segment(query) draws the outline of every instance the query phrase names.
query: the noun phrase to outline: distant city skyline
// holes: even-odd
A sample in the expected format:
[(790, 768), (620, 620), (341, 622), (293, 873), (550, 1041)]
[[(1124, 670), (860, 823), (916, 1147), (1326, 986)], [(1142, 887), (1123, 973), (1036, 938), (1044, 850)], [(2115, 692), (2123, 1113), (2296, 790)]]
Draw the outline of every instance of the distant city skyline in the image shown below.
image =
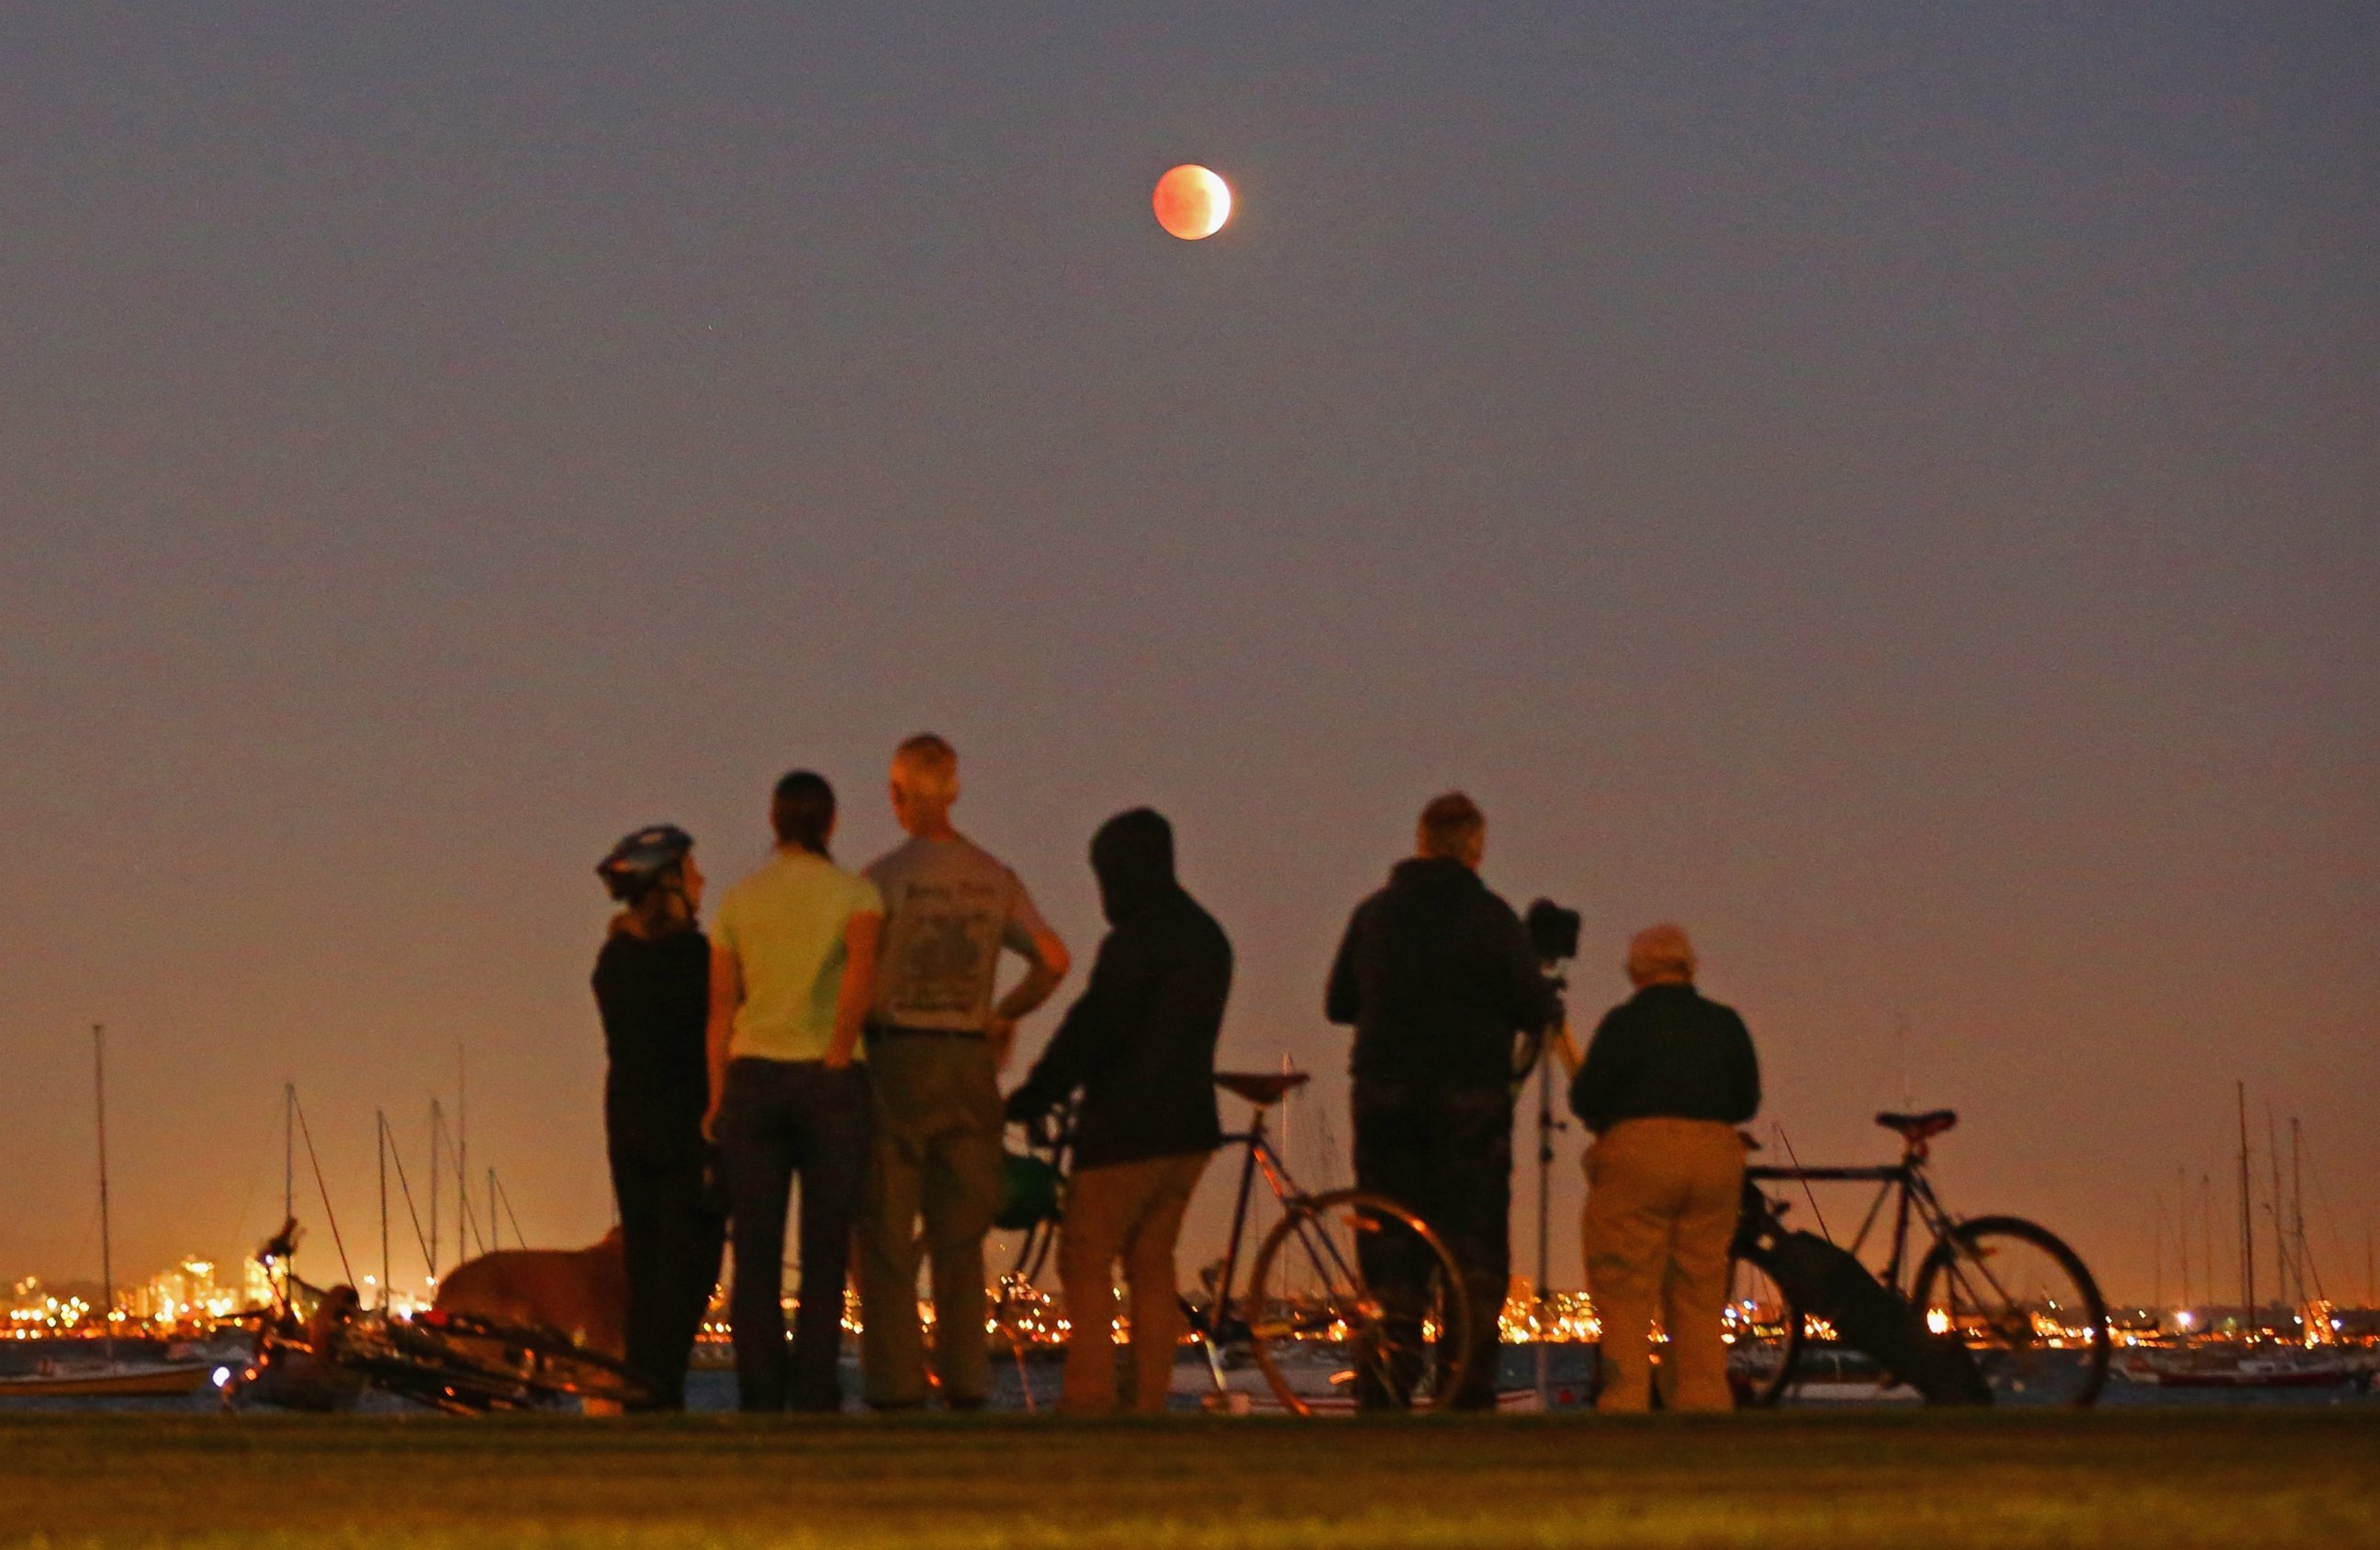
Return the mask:
[[(2156, 1198), (2205, 1173), (2229, 1222), (2236, 1079), (2311, 1149), (2308, 1238), (2353, 1281), (2380, 1207), (2380, 12), (2361, 5), (2100, 10), (1121, 6), (1066, 19), (971, 7), (853, 13), (409, 0), (344, 12), (260, 1), (199, 10), (19, 9), (0, 33), (0, 786), (23, 903), (0, 956), (0, 1278), (96, 1278), (88, 1028), (109, 1025), (116, 1262), (237, 1261), (279, 1223), (284, 1082), (301, 1093), (351, 1255), (375, 1210), (374, 1111), (421, 1167), (427, 1108), (468, 1060), (472, 1168), (496, 1167), (532, 1241), (584, 1244), (609, 1224), (590, 967), (607, 914), (592, 863), (633, 826), (679, 821), (721, 884), (760, 862), (768, 783), (798, 766), (836, 782), (848, 865), (892, 844), (883, 768), (899, 737), (932, 727), (962, 751), (961, 827), (1014, 864), (1083, 964), (1103, 930), (1085, 847), (1102, 818), (1146, 802), (1175, 821), (1185, 877), (1239, 951), (1224, 1061), (1318, 1073), (1293, 1122), (1301, 1168), (1344, 1154), (1344, 1033), (1322, 1022), (1321, 985), (1346, 914), (1406, 850), (1423, 801), (1460, 786), (1487, 810), (1489, 884), (1584, 911), (1571, 1002), (1582, 1032), (1618, 998), (1626, 935), (1676, 918), (1761, 1046), (1772, 1122), (1805, 1160), (1888, 1157), (1870, 1116), (1906, 1098), (1962, 1111), (1935, 1154), (1952, 1206), (2027, 1214), (2070, 1238), (2121, 1301), (2150, 1294)], [(1186, 162), (1231, 183), (1231, 222), (1196, 243), (1158, 228), (1151, 185)], [(1577, 1131), (1554, 1168), (1555, 1285), (1577, 1285)], [(1533, 1265), (1534, 1170), (1515, 1174), (1515, 1266)], [(1192, 1211), (1193, 1246), (1220, 1229), (1220, 1169)], [(301, 1156), (310, 1265), (334, 1257)], [(1082, 978), (1022, 1031), (1029, 1060)]]

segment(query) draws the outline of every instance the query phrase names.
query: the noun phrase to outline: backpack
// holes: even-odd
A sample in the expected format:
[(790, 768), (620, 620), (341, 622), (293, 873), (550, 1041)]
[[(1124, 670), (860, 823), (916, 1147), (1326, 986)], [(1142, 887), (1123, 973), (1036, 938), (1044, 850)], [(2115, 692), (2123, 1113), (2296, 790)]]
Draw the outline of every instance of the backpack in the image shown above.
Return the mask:
[(1972, 1352), (1956, 1334), (1934, 1335), (1926, 1329), (1922, 1314), (1900, 1292), (1878, 1280), (1853, 1254), (1812, 1232), (1779, 1232), (1756, 1253), (1756, 1261), (1803, 1314), (1825, 1320), (1843, 1343), (1876, 1361), (1888, 1373), (1917, 1390), (1929, 1405), (1989, 1405), (1992, 1396)]

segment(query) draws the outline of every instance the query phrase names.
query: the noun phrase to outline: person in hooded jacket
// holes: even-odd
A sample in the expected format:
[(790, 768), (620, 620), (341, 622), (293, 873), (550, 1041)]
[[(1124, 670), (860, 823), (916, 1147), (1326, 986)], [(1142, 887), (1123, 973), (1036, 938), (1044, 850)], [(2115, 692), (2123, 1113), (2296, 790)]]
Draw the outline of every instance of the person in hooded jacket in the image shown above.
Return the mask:
[[(1518, 915), (1477, 877), (1485, 842), (1485, 818), (1467, 796), (1451, 792), (1427, 804), (1418, 824), (1418, 855), (1397, 864), (1387, 885), (1355, 910), (1331, 972), (1325, 1008), (1330, 1021), (1355, 1028), (1351, 1060), (1357, 1187), (1387, 1195), (1412, 1209), (1435, 1229), (1463, 1271), (1470, 1306), (1470, 1362), (1453, 1405), (1470, 1410), (1494, 1407), (1499, 1320), (1508, 1288), (1512, 1064), (1515, 1035), (1548, 1028), (1559, 1017), (1559, 1003)], [(1407, 1350), (1418, 1350), (1429, 1263), (1427, 1250), (1408, 1233), (1368, 1234), (1360, 1249), (1365, 1278), (1379, 1291)], [(1409, 1406), (1419, 1371), (1383, 1373), (1365, 1362), (1356, 1398), (1363, 1409)], [(1441, 1365), (1458, 1348), (1441, 1341)]]
[(1173, 834), (1165, 817), (1141, 807), (1109, 819), (1092, 842), (1091, 861), (1111, 929), (1099, 950), (1087, 986), (1006, 1106), (1008, 1119), (1029, 1124), (1081, 1089), (1073, 1175), (1060, 1246), (1060, 1269), (1072, 1325), (1061, 1404), (1069, 1414), (1105, 1414), (1118, 1406), (1111, 1327), (1114, 1314), (1113, 1265), (1121, 1258), (1130, 1290), (1134, 1411), (1162, 1413), (1181, 1329), (1174, 1256), (1185, 1208), (1221, 1135), (1213, 1084), (1214, 1057), (1232, 973), (1232, 951), (1225, 933), (1175, 880)]

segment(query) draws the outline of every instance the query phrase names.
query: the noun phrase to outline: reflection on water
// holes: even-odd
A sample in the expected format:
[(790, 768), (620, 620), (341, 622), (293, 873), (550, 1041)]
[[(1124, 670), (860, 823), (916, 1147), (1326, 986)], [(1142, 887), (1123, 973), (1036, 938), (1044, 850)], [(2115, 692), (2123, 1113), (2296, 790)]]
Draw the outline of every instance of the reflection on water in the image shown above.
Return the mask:
[[(2217, 1390), (2160, 1389), (2110, 1379), (2099, 1402), (2104, 1408), (2297, 1408), (2345, 1406), (2380, 1409), (2380, 1394), (2364, 1395), (2350, 1387)], [(991, 1409), (1004, 1411), (1054, 1409), (1060, 1387), (1060, 1364), (1051, 1352), (1022, 1365), (1005, 1360), (994, 1362)], [(174, 1399), (0, 1399), (0, 1413), (81, 1413), (109, 1411), (201, 1414), (220, 1408), (212, 1393)], [(1591, 1402), (1596, 1360), (1593, 1347), (1565, 1342), (1547, 1347), (1549, 1410), (1578, 1410)], [(730, 1412), (736, 1407), (733, 1372), (698, 1369), (688, 1379), (688, 1408), (704, 1412)], [(1194, 1413), (1210, 1384), (1206, 1364), (1195, 1347), (1186, 1347), (1174, 1373), (1172, 1405), (1178, 1411)], [(1533, 1346), (1504, 1346), (1500, 1350), (1500, 1387), (1511, 1390), (1533, 1388), (1536, 1381), (1536, 1351)], [(1826, 1399), (1806, 1402), (1803, 1408), (1833, 1410), (1879, 1402), (1871, 1384), (1864, 1391), (1852, 1383)], [(358, 1413), (430, 1413), (401, 1401), (382, 1397), (366, 1403)], [(845, 1356), (844, 1385), (850, 1409), (858, 1410), (859, 1376), (856, 1356)]]

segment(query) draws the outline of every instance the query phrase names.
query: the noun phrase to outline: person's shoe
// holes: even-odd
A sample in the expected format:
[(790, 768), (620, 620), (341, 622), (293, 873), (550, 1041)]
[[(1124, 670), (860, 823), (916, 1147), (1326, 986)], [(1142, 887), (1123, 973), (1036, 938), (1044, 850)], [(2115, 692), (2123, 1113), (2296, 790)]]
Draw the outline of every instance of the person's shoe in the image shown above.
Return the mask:
[(922, 1411), (925, 1408), (924, 1401), (919, 1399), (903, 1399), (899, 1400), (870, 1399), (866, 1402), (870, 1412), (880, 1414), (903, 1414)]
[(988, 1399), (985, 1396), (953, 1396), (945, 1399), (945, 1408), (954, 1413), (970, 1413), (983, 1411), (987, 1407)]

